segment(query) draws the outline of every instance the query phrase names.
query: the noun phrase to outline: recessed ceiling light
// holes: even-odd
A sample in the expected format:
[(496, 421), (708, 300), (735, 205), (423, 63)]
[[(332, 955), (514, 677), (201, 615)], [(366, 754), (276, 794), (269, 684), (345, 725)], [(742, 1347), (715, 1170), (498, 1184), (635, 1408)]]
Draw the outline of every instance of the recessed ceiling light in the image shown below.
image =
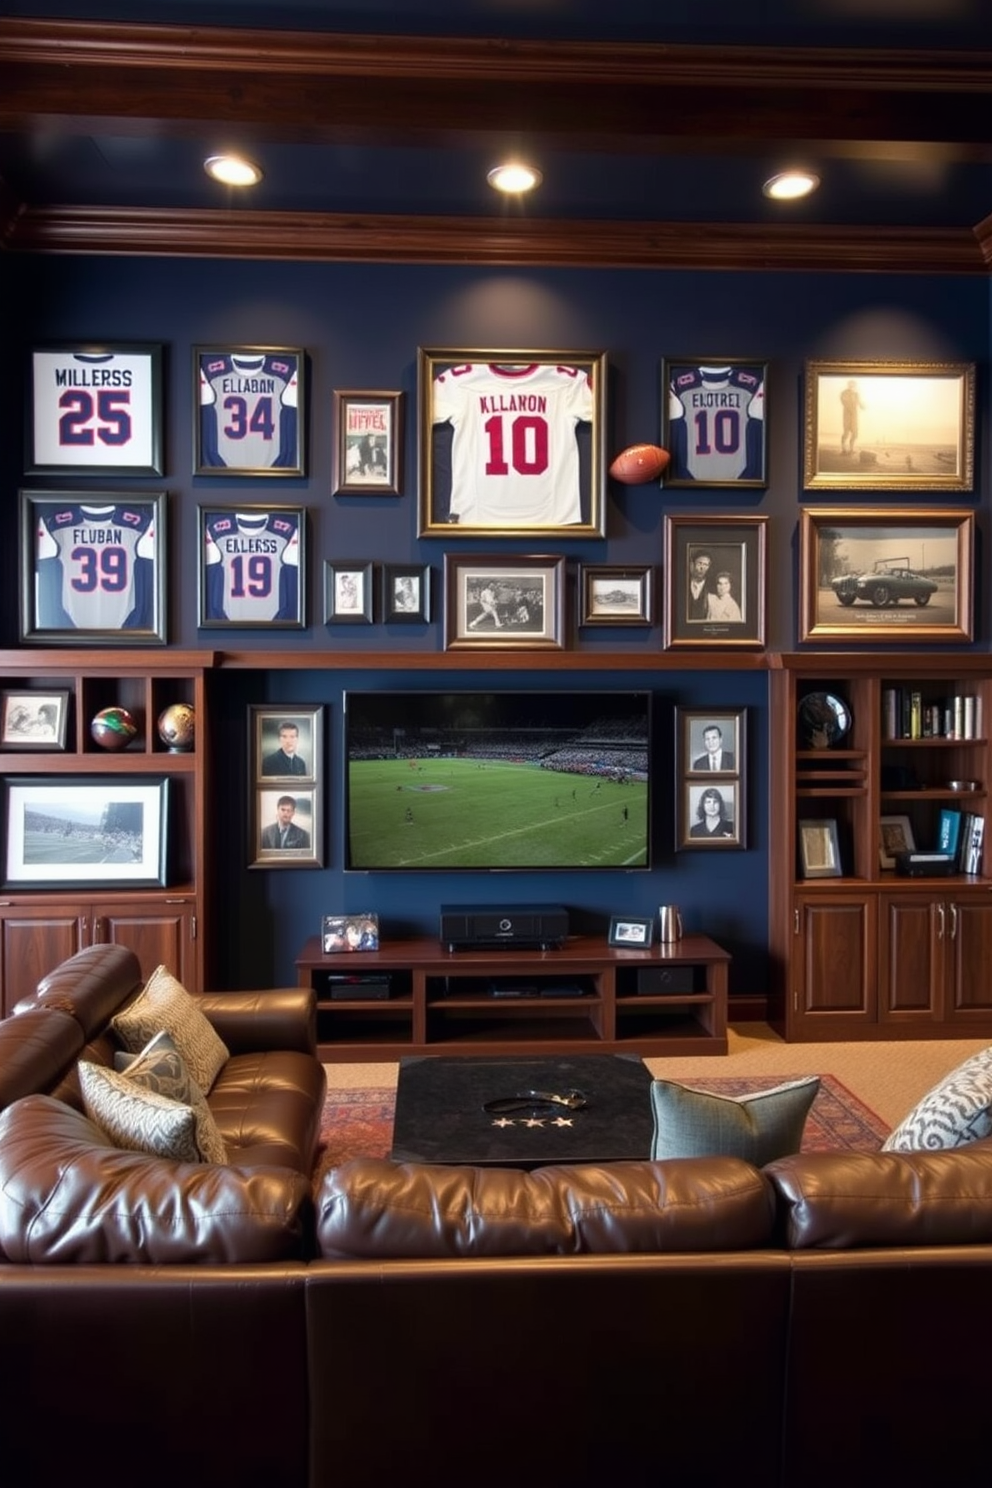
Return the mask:
[(263, 174), (261, 168), (251, 161), (243, 157), (232, 155), (214, 155), (204, 161), (204, 169), (212, 178), (226, 185), (235, 186), (251, 186), (261, 181)]
[(495, 189), (508, 194), (517, 194), (529, 191), (539, 185), (543, 179), (542, 173), (537, 168), (518, 162), (497, 166), (488, 172), (487, 180)]
[(765, 182), (762, 189), (765, 196), (775, 200), (795, 200), (806, 196), (818, 188), (821, 179), (815, 174), (806, 170), (790, 170), (775, 175)]

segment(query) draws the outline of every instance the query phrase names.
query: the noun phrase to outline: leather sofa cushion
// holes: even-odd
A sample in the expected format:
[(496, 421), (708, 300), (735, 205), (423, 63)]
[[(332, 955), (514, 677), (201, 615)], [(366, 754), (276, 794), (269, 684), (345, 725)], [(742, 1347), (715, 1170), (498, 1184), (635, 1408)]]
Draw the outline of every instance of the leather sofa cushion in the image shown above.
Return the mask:
[(142, 984), (140, 965), (134, 952), (123, 946), (101, 943), (84, 949), (62, 963), (42, 979), (35, 992), (22, 999), (14, 1009), (15, 1015), (35, 1006), (69, 1012), (80, 1025), (87, 1040), (101, 1031), (113, 1015)]
[(227, 1150), (229, 1161), (244, 1166), (279, 1163), (307, 1176), (312, 1172), (326, 1090), (326, 1069), (310, 1055), (288, 1050), (237, 1055), (230, 1057), (217, 1077), (206, 1099)]
[(618, 1162), (607, 1165), (548, 1166), (528, 1172), (510, 1169), (399, 1163), (361, 1157), (325, 1173), (317, 1197), (318, 1252), (326, 1258), (368, 1257), (391, 1258), (733, 1250), (770, 1244), (773, 1223), (772, 1194), (761, 1172), (735, 1157), (666, 1162)]
[(79, 1025), (69, 1013), (36, 1008), (0, 1022), (0, 1110), (28, 1094), (52, 1087), (74, 1063), (83, 1046), (83, 1034)]

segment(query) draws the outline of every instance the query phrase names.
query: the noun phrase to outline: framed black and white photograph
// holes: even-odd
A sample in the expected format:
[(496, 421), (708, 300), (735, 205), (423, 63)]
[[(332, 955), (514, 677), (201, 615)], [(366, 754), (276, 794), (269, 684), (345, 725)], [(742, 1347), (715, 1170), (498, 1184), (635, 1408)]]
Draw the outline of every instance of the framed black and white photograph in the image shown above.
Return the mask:
[(722, 648), (763, 649), (765, 642), (766, 516), (739, 517), (668, 514), (665, 518), (665, 573), (666, 649)]
[(344, 391), (333, 392), (333, 442), (332, 491), (334, 495), (399, 495), (402, 472), (403, 439), (402, 392)]
[(842, 877), (842, 869), (837, 824), (833, 819), (802, 820), (798, 823), (800, 872), (803, 879)]
[(564, 645), (564, 584), (565, 560), (562, 556), (485, 557), (446, 553), (444, 562), (445, 586), (445, 649), (562, 649)]
[(431, 570), (429, 565), (387, 564), (382, 566), (382, 617), (385, 623), (420, 623), (429, 621), (431, 616)]
[(800, 640), (869, 644), (947, 642), (971, 641), (973, 632), (973, 590), (974, 512), (961, 509), (922, 508), (804, 508), (800, 518)]
[(0, 749), (7, 751), (38, 752), (64, 752), (66, 747), (67, 726), (70, 692), (63, 689), (11, 689), (0, 692)]
[(303, 506), (199, 507), (199, 627), (303, 629), (306, 609), (305, 556), (306, 514)]
[(168, 883), (168, 819), (169, 779), (156, 777), (88, 776), (9, 777), (4, 780), (4, 889), (84, 889), (166, 887)]
[(248, 781), (249, 867), (323, 866), (324, 731), (325, 705), (296, 703), (283, 707), (250, 704), (248, 711)]
[(615, 915), (611, 917), (608, 935), (608, 945), (612, 947), (638, 949), (650, 947), (652, 941), (653, 921), (651, 917), (645, 918)]
[(330, 915), (322, 917), (321, 934), (322, 951), (324, 955), (363, 951), (379, 950), (379, 917), (374, 913)]
[(605, 455), (606, 357), (604, 352), (421, 348), (418, 352), (420, 536), (485, 535), (513, 536), (551, 534), (573, 537), (605, 536)]
[(323, 866), (323, 827), (320, 808), (321, 791), (315, 783), (297, 785), (294, 780), (280, 787), (275, 784), (256, 785), (251, 791), (249, 869), (319, 868)]
[(665, 487), (720, 488), (763, 488), (768, 485), (767, 456), (767, 363), (728, 357), (697, 358), (675, 358), (662, 362), (662, 444), (671, 457), (660, 483)]
[(746, 709), (721, 709), (703, 710), (676, 708), (676, 743), (679, 775), (718, 774), (743, 776), (745, 768)]
[(578, 567), (579, 625), (611, 625), (650, 626), (653, 616), (653, 570), (651, 566), (619, 566), (583, 564)]
[(195, 346), (193, 350), (194, 428), (194, 474), (239, 477), (288, 477), (305, 475), (305, 355), (301, 348), (241, 345)]
[(83, 645), (87, 644), (146, 645), (166, 643), (166, 493), (133, 494), (120, 491), (21, 491), (20, 496), (21, 598), (21, 640), (30, 643)]
[(678, 821), (676, 845), (678, 849), (740, 849), (746, 847), (743, 784), (741, 777), (723, 777), (714, 782), (686, 775), (681, 780), (678, 796)]
[(373, 565), (371, 561), (347, 560), (336, 562), (326, 560), (324, 567), (324, 624), (341, 623), (371, 625), (373, 621)]
[(879, 856), (881, 869), (895, 870), (897, 854), (916, 851), (916, 844), (911, 822), (907, 815), (889, 815), (881, 817), (879, 827)]
[(270, 780), (300, 780), (318, 784), (322, 779), (324, 705), (294, 704), (287, 708), (275, 707), (267, 704), (249, 706), (249, 778), (254, 784)]
[(73, 475), (160, 476), (164, 473), (162, 419), (162, 348), (161, 344), (71, 343), (31, 350), (28, 383), (25, 473), (32, 475)]
[(896, 361), (808, 361), (805, 368), (804, 489), (970, 491), (974, 488), (975, 368), (973, 363)]

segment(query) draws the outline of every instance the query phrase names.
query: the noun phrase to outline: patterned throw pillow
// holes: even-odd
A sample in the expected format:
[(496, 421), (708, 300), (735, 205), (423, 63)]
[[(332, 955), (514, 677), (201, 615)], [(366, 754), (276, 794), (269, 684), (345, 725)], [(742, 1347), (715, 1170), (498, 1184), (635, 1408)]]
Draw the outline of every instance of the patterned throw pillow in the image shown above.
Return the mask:
[(992, 1134), (992, 1046), (968, 1058), (929, 1091), (888, 1137), (882, 1147), (882, 1151), (929, 1151), (956, 1148)]
[(159, 1035), (137, 1056), (124, 1074), (82, 1061), (79, 1066), (80, 1081), (86, 1112), (118, 1146), (190, 1162), (226, 1163), (227, 1153), (221, 1135), (200, 1089), (192, 1079), (178, 1051), (168, 1047), (168, 1037)]
[(689, 1088), (664, 1080), (653, 1081), (651, 1095), (654, 1120), (652, 1159), (718, 1156), (739, 1157), (759, 1167), (778, 1158), (799, 1153), (806, 1119), (820, 1086), (819, 1077), (813, 1076), (740, 1097), (729, 1097)]
[(229, 1057), (229, 1051), (189, 994), (164, 966), (159, 966), (151, 975), (135, 1002), (111, 1020), (114, 1030), (128, 1049), (138, 1052), (158, 1032), (164, 1030), (169, 1034), (184, 1060), (193, 1079), (203, 1092), (208, 1091)]

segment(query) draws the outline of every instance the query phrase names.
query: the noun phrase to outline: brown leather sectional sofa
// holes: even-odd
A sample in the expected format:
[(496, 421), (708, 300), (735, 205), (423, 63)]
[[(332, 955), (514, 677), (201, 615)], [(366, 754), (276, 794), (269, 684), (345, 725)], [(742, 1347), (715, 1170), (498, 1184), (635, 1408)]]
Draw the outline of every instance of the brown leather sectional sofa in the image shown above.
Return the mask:
[(6, 1367), (0, 1393), (0, 1481), (12, 1488), (94, 1488), (125, 1472), (152, 1488), (436, 1488), (464, 1482), (480, 1488), (870, 1488), (984, 1480), (987, 1459), (988, 1341), (992, 1324), (992, 1141), (945, 1154), (806, 1154), (756, 1169), (733, 1158), (513, 1172), (355, 1161), (325, 1175), (313, 1200), (309, 1180), (323, 1095), (309, 991), (217, 995), (201, 1001), (232, 1054), (208, 1097), (229, 1149), (229, 1166), (186, 1165), (114, 1150), (80, 1111), (75, 1062), (112, 1057), (108, 1018), (139, 986), (129, 952), (98, 946), (65, 964), (0, 1029), (0, 1334)]

